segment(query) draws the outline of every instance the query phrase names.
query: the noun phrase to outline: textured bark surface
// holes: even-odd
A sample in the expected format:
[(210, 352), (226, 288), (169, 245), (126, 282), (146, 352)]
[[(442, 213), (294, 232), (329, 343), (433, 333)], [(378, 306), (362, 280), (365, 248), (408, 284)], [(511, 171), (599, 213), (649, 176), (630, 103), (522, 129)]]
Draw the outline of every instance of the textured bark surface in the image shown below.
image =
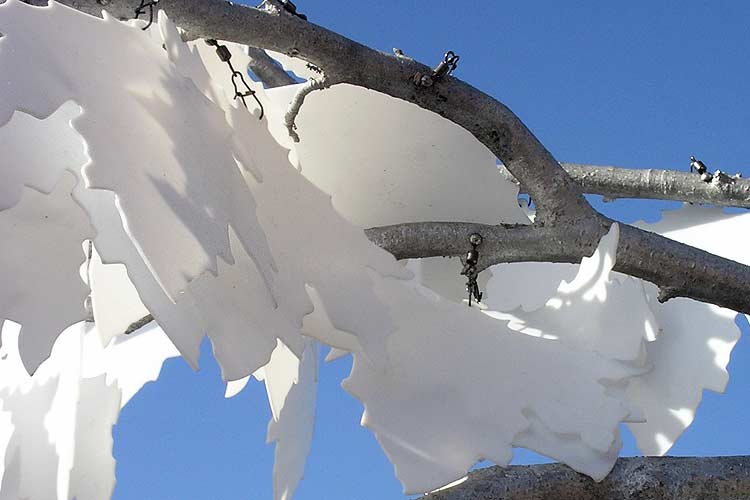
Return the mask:
[[(478, 269), (482, 270), (497, 263), (530, 261), (543, 262), (578, 263), (583, 257), (592, 255), (601, 237), (607, 233), (612, 221), (595, 219), (588, 221), (579, 221), (574, 225), (529, 226), (489, 225), (461, 222), (430, 222), (410, 223), (367, 229), (368, 238), (400, 259), (439, 256), (459, 257), (465, 255), (469, 235), (476, 232), (483, 236)], [(615, 270), (657, 284), (660, 289), (659, 301), (677, 297), (687, 297), (750, 314), (750, 267), (674, 241), (653, 233), (620, 223), (620, 235)]]
[(426, 500), (641, 500), (737, 500), (750, 498), (750, 456), (732, 457), (653, 457), (621, 458), (607, 478), (599, 484), (561, 464), (548, 464), (527, 466), (491, 467), (470, 473), (468, 479), (457, 486), (424, 496)]
[[(735, 179), (731, 177), (714, 176), (712, 182), (704, 182), (698, 174), (671, 170), (649, 169), (635, 169), (607, 166), (599, 166), (568, 163), (562, 163), (563, 168), (585, 193), (601, 195), (610, 200), (621, 198), (655, 199), (681, 201), (693, 203), (750, 208), (750, 179)], [(506, 169), (500, 169), (504, 174), (515, 181)], [(522, 185), (520, 190), (525, 191)]]
[(279, 87), (296, 83), (294, 79), (284, 71), (282, 67), (274, 60), (262, 49), (252, 47), (248, 47), (248, 54), (251, 60), (249, 67), (264, 84), (268, 88)]

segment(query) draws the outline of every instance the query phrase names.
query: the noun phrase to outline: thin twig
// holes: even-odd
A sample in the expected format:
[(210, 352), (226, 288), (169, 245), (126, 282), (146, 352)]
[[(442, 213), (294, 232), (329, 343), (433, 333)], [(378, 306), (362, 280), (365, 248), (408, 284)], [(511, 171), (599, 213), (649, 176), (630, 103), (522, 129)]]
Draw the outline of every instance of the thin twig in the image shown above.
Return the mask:
[(299, 89), (290, 103), (284, 118), (284, 122), (290, 136), (294, 142), (299, 142), (300, 138), (296, 131), (295, 121), (305, 99), (308, 95), (316, 90), (321, 90), (328, 87), (328, 80), (324, 74), (317, 78), (311, 78)]

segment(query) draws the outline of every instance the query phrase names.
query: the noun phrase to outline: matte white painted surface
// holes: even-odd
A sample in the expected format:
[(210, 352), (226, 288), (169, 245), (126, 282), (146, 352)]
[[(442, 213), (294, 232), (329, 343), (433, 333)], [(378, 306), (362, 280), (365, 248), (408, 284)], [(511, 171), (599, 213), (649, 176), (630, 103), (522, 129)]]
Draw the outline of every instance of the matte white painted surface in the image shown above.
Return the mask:
[[(409, 492), (429, 491), (456, 480), (482, 457), (506, 465), (515, 446), (523, 446), (563, 461), (599, 480), (609, 472), (620, 449), (619, 422), (629, 422), (644, 452), (663, 453), (691, 421), (703, 389), (722, 390), (726, 382), (725, 368), (737, 336), (730, 312), (682, 301), (654, 303), (654, 290), (633, 279), (611, 274), (617, 247), (617, 225), (582, 266), (496, 266), (487, 287), (488, 312), (457, 303), (458, 262), (428, 261), (409, 264), (426, 288), (387, 253), (370, 243), (359, 226), (435, 219), (525, 223), (528, 219), (516, 203), (516, 188), (497, 173), (493, 156), (464, 130), (418, 107), (366, 90), (342, 85), (310, 95), (297, 121), (302, 143), (292, 144), (283, 125), (283, 112), (296, 86), (268, 91), (251, 82), (268, 114), (261, 122), (250, 98), (250, 113), (234, 99), (228, 69), (201, 40), (185, 45), (163, 12), (148, 34), (109, 18), (100, 21), (56, 4), (40, 8), (9, 0), (0, 5), (0, 73), (12, 75), (0, 102), (0, 140), (17, 133), (44, 135), (43, 151), (10, 150), (14, 160), (27, 153), (54, 155), (60, 162), (46, 163), (33, 156), (24, 171), (14, 161), (0, 168), (7, 181), (0, 196), (0, 237), (15, 243), (0, 255), (2, 281), (14, 284), (0, 291), (0, 316), (24, 324), (18, 341), (5, 339), (0, 370), (0, 446), (6, 453), (0, 498), (108, 498), (114, 482), (110, 431), (122, 406), (179, 351), (195, 367), (202, 335), (209, 335), (230, 396), (241, 390), (251, 372), (265, 381), (273, 416), (267, 439), (276, 443), (274, 497), (288, 500), (302, 476), (312, 436), (316, 390), (317, 350), (305, 334), (336, 348), (329, 356), (353, 353), (354, 367), (344, 386), (366, 405), (362, 423), (373, 430)], [(691, 208), (664, 217), (657, 230), (740, 260), (747, 259), (745, 219)], [(22, 367), (40, 365), (62, 329), (82, 319), (86, 290), (77, 273), (83, 258), (80, 242), (92, 237), (102, 259), (93, 263), (94, 310), (103, 332), (76, 324), (60, 335), (50, 357), (31, 378)], [(172, 340), (152, 324), (135, 334), (100, 343), (150, 310)], [(241, 71), (249, 61), (242, 46), (228, 44)], [(40, 63), (20, 72), (31, 54)], [(93, 47), (85, 55), (74, 50), (82, 45)]]
[[(331, 195), (334, 207), (345, 217), (359, 226), (368, 227), (416, 221), (454, 220), (488, 223), (529, 223), (517, 203), (518, 188), (498, 173), (495, 156), (464, 129), (438, 115), (412, 104), (363, 88), (347, 85), (337, 85), (308, 95), (295, 122), (301, 141), (295, 145), (300, 168), (304, 176), (325, 192)], [(270, 89), (265, 92), (280, 110), (285, 110), (300, 85)]]
[(32, 373), (48, 357), (54, 341), (63, 329), (88, 317), (84, 302), (89, 293), (78, 272), (85, 259), (81, 243), (94, 234), (85, 213), (72, 199), (70, 193), (75, 183), (74, 177), (66, 172), (49, 196), (24, 187), (22, 199), (13, 207), (0, 212), (0, 239), (3, 243), (0, 257), (0, 317), (24, 325), (19, 342), (21, 357), (27, 369)]
[[(529, 336), (508, 329), (503, 322), (489, 317), (477, 309), (443, 299), (431, 293), (422, 294), (420, 285), (413, 283), (409, 288), (393, 280), (379, 281), (378, 290), (400, 327), (388, 340), (388, 352), (391, 365), (387, 372), (376, 370), (356, 352), (352, 374), (344, 383), (346, 389), (363, 402), (365, 409), (362, 422), (374, 432), (392, 462), (408, 494), (429, 491), (464, 476), (477, 460), (484, 458), (499, 464), (509, 464), (513, 445), (526, 445), (545, 455), (558, 456), (574, 467), (598, 479), (603, 478), (614, 463), (617, 453), (596, 453), (599, 448), (616, 446), (618, 424), (630, 414), (623, 400), (609, 395), (601, 379), (621, 380), (635, 374), (633, 369), (595, 354), (570, 350), (559, 341)], [(521, 439), (527, 431), (540, 432), (530, 415), (535, 415), (550, 431), (548, 440)], [(574, 441), (573, 446), (563, 447), (565, 441)]]
[(39, 500), (59, 499), (104, 500), (110, 498), (115, 482), (115, 462), (112, 456), (112, 426), (116, 423), (121, 407), (147, 382), (156, 379), (164, 361), (178, 354), (164, 334), (152, 324), (129, 336), (116, 338), (106, 347), (102, 347), (99, 333), (89, 323), (79, 323), (65, 330), (56, 341), (50, 357), (42, 363), (34, 375), (30, 377), (23, 367), (18, 349), (19, 325), (7, 322), (2, 327), (3, 346), (0, 361), (0, 398), (2, 405), (0, 416), (0, 452), (5, 457), (0, 498)]
[[(272, 273), (273, 264), (261, 229), (254, 216), (256, 206), (235, 165), (229, 140), (231, 132), (222, 112), (189, 81), (185, 80), (170, 62), (162, 48), (140, 30), (108, 17), (101, 20), (55, 3), (45, 7), (31, 7), (17, 0), (9, 0), (0, 6), (0, 32), (4, 33), (0, 64), (0, 73), (14, 75), (3, 88), (5, 98), (0, 103), (0, 124), (5, 124), (15, 110), (21, 110), (40, 118), (48, 116), (67, 100), (73, 100), (86, 111), (73, 121), (75, 129), (85, 138), (90, 162), (82, 173), (90, 187), (114, 191), (117, 195), (117, 207), (123, 217), (125, 228), (162, 287), (174, 301), (191, 280), (207, 270), (215, 271), (218, 256), (232, 263), (227, 230), (231, 225), (269, 287), (273, 286)], [(90, 50), (78, 50), (83, 42)], [(37, 63), (28, 66), (29, 57)]]
[(104, 264), (94, 247), (89, 265), (89, 273), (94, 319), (103, 345), (107, 345), (114, 336), (124, 333), (133, 322), (149, 314), (148, 309), (143, 305), (137, 291), (128, 276), (127, 270), (123, 264)]

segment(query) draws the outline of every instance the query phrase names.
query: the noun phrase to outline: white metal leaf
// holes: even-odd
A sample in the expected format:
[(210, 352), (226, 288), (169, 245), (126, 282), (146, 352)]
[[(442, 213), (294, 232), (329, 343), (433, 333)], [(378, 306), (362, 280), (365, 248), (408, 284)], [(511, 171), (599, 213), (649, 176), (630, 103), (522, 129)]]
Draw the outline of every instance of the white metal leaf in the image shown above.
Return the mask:
[[(484, 223), (529, 223), (517, 203), (518, 188), (498, 173), (495, 156), (464, 129), (440, 116), (410, 103), (366, 89), (349, 85), (337, 85), (328, 89), (308, 95), (295, 123), (301, 140), (295, 147), (303, 175), (331, 196), (334, 207), (345, 217), (359, 226), (368, 227), (409, 222), (444, 220), (463, 220)], [(285, 109), (300, 87), (294, 85), (265, 90), (267, 94), (279, 109)]]
[(532, 311), (543, 307), (546, 303), (556, 292), (562, 281), (570, 281), (576, 276), (578, 265), (572, 264), (523, 262), (518, 263), (506, 263), (494, 265), (489, 268), (491, 275), (485, 287), (486, 293), (482, 300), (490, 309), (503, 312), (510, 312), (519, 309), (526, 311)]
[(24, 330), (19, 340), (21, 357), (28, 371), (32, 374), (42, 361), (48, 357), (55, 339), (63, 329), (86, 318), (88, 314), (83, 304), (89, 292), (79, 274), (79, 269), (85, 259), (81, 243), (94, 234), (85, 213), (75, 202), (70, 194), (75, 184), (75, 178), (66, 172), (50, 194), (46, 195), (25, 187), (21, 201), (11, 208), (0, 212), (0, 238), (3, 242), (3, 250), (0, 254), (0, 313), (0, 319), (8, 319), (21, 324)]
[[(666, 453), (693, 420), (704, 390), (724, 392), (729, 376), (726, 370), (733, 349), (740, 337), (740, 331), (735, 322), (736, 313), (727, 309), (683, 298), (672, 299), (662, 304), (656, 300), (658, 292), (654, 285), (645, 283), (651, 306), (662, 330), (656, 341), (647, 347), (647, 355), (653, 366), (652, 371), (632, 381), (628, 388), (630, 397), (642, 407), (646, 418), (645, 422), (628, 424), (644, 454), (661, 455)], [(721, 209), (695, 206), (685, 204), (681, 209), (663, 212), (662, 219), (653, 224), (639, 223), (642, 228), (745, 264), (750, 263), (750, 255), (748, 251), (750, 219), (747, 214), (725, 214)]]
[(646, 286), (651, 306), (662, 330), (655, 341), (647, 345), (647, 358), (654, 367), (650, 372), (632, 380), (628, 386), (628, 394), (631, 400), (643, 409), (645, 422), (628, 424), (642, 452), (647, 455), (664, 455), (694, 419), (695, 412), (701, 401), (703, 390), (723, 392), (729, 379), (726, 369), (733, 349), (740, 337), (740, 331), (734, 321), (736, 312), (684, 298), (672, 299), (662, 304), (657, 301), (658, 289), (648, 282)]
[(80, 107), (72, 102), (66, 102), (46, 120), (41, 120), (22, 112), (15, 112), (9, 122), (0, 128), (0, 149), (3, 153), (3, 161), (0, 165), (0, 177), (4, 180), (0, 186), (0, 211), (12, 207), (21, 200), (24, 185), (46, 194), (51, 192), (66, 170), (80, 169), (86, 161), (83, 142), (70, 126), (63, 128), (59, 127), (59, 123), (67, 123), (80, 114)]
[[(644, 288), (656, 328), (648, 327), (655, 335), (655, 341), (646, 343), (643, 361), (650, 371), (629, 381), (627, 388), (628, 398), (634, 407), (642, 412), (643, 421), (627, 423), (644, 454), (659, 455), (666, 453), (692, 421), (704, 389), (723, 392), (728, 378), (726, 368), (732, 350), (741, 333), (734, 322), (735, 312), (683, 298), (673, 299), (665, 303), (657, 303), (655, 286), (644, 281)], [(661, 220), (654, 224), (640, 223), (635, 225), (740, 262), (750, 262), (746, 250), (750, 216), (726, 214), (720, 209), (686, 205), (679, 210), (664, 212)], [(508, 311), (519, 307), (527, 311), (537, 308), (540, 302), (552, 299), (554, 282), (572, 279), (577, 266), (565, 264), (520, 263), (492, 266), (493, 276), (488, 283), (486, 303), (493, 309)], [(615, 318), (637, 319), (630, 309), (624, 308)], [(623, 283), (633, 279), (614, 272), (614, 279)], [(651, 323), (646, 314), (642, 319)]]
[[(387, 372), (376, 370), (356, 352), (352, 374), (344, 383), (345, 388), (366, 405), (362, 423), (373, 431), (394, 465), (407, 493), (429, 491), (463, 476), (476, 461), (485, 458), (500, 464), (510, 463), (512, 445), (540, 446), (535, 451), (557, 457), (597, 479), (603, 478), (614, 463), (610, 449), (617, 440), (617, 424), (628, 417), (629, 411), (622, 398), (611, 395), (602, 380), (621, 380), (637, 373), (634, 369), (592, 353), (572, 351), (559, 341), (530, 336), (510, 330), (502, 322), (482, 314), (479, 310), (441, 298), (414, 283), (407, 287), (391, 278), (377, 281), (378, 294), (388, 306), (400, 329), (387, 339), (390, 368)], [(587, 461), (567, 456), (558, 436), (579, 441), (581, 446), (603, 448), (605, 453), (587, 452), (596, 459)], [(515, 441), (533, 426), (532, 413), (559, 439)]]
[[(17, 0), (9, 0), (0, 6), (0, 32), (4, 33), (0, 62), (0, 73), (15, 75), (2, 90), (6, 97), (0, 103), (0, 123), (5, 123), (17, 108), (38, 117), (48, 116), (64, 102), (72, 99), (86, 111), (73, 124), (87, 142), (91, 162), (83, 171), (89, 187), (114, 191), (124, 225), (155, 277), (174, 301), (189, 281), (207, 270), (215, 271), (217, 256), (232, 263), (227, 230), (231, 225), (268, 286), (272, 286), (273, 262), (254, 214), (256, 206), (232, 159), (229, 128), (222, 112), (172, 65), (162, 48), (137, 28), (130, 27), (110, 17), (98, 19), (53, 2), (48, 7), (31, 7)], [(35, 59), (35, 65), (26, 64), (30, 57)], [(89, 50), (79, 50), (84, 43)]]
[[(266, 234), (276, 262), (280, 263), (275, 278), (280, 291), (276, 298), (279, 309), (300, 327), (304, 316), (314, 310), (308, 294), (313, 289), (337, 329), (355, 335), (370, 356), (384, 360), (376, 350), (382, 346), (382, 339), (393, 329), (387, 314), (372, 291), (372, 283), (367, 273), (368, 267), (386, 275), (404, 277), (410, 276), (388, 253), (370, 243), (362, 230), (350, 224), (333, 209), (329, 196), (314, 186), (289, 163), (291, 142), (285, 134), (278, 143), (279, 136), (271, 133), (282, 128), (280, 115), (268, 112), (273, 108), (262, 88), (255, 87), (257, 94), (267, 108), (266, 120), (260, 121), (242, 107), (230, 104), (229, 98), (220, 101), (235, 132), (235, 143), (244, 142), (247, 147), (235, 147), (234, 152), (242, 168), (252, 164), (252, 169), (244, 169), (245, 178), (258, 204), (257, 216)], [(217, 79), (226, 79), (226, 68), (207, 64), (207, 68), (216, 67)], [(199, 49), (200, 56), (215, 59), (217, 54)], [(229, 45), (231, 51), (239, 51), (237, 45)], [(282, 339), (287, 346), (292, 347), (287, 339)]]
[(153, 326), (148, 326), (127, 337), (119, 337), (103, 349), (98, 332), (90, 324), (80, 323), (69, 328), (58, 337), (51, 355), (31, 377), (23, 370), (18, 349), (19, 326), (6, 322), (2, 329), (3, 344), (0, 362), (0, 399), (3, 411), (0, 423), (0, 452), (6, 457), (0, 498), (104, 500), (110, 499), (114, 485), (114, 465), (111, 431), (121, 408), (146, 382), (156, 379), (165, 359), (178, 354), (162, 332)]
[(578, 350), (596, 352), (610, 359), (634, 362), (642, 360), (645, 342), (654, 340), (658, 327), (646, 299), (642, 284), (633, 278), (624, 276), (619, 280), (610, 279), (610, 274), (615, 263), (619, 234), (619, 224), (613, 224), (608, 234), (603, 237), (593, 255), (583, 259), (573, 280), (560, 282), (555, 295), (548, 300), (543, 308), (531, 312), (517, 311), (518, 321), (512, 321), (510, 327), (533, 335), (537, 332), (551, 334)]
[(134, 322), (148, 315), (150, 311), (143, 305), (137, 291), (128, 277), (127, 270), (123, 264), (104, 264), (94, 246), (92, 250), (92, 257), (89, 263), (89, 275), (94, 319), (103, 345), (107, 345), (116, 335), (124, 333)]
[(95, 334), (95, 330), (84, 337), (83, 354), (85, 360), (82, 373), (82, 377), (93, 378), (104, 373), (108, 384), (116, 384), (122, 393), (121, 407), (125, 406), (146, 383), (157, 380), (164, 362), (168, 359), (181, 355), (163, 330), (152, 322), (126, 336), (121, 335), (112, 339), (107, 346), (102, 347)]
[(264, 379), (274, 418), (269, 422), (267, 441), (275, 443), (273, 479), (275, 500), (290, 500), (303, 476), (306, 459), (311, 447), (314, 427), (317, 387), (317, 376), (318, 364), (317, 347), (313, 341), (307, 340), (301, 361), (280, 342), (268, 365), (264, 369)]

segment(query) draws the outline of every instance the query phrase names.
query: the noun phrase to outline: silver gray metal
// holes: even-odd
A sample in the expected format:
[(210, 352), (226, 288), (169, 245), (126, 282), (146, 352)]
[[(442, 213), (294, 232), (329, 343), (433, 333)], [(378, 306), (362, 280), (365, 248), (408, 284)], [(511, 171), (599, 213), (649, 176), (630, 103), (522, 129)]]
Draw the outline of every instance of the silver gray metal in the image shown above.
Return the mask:
[(492, 467), (471, 472), (466, 481), (451, 488), (424, 496), (424, 500), (657, 500), (745, 500), (750, 498), (750, 457), (648, 457), (620, 458), (612, 472), (600, 484), (566, 466), (559, 464), (546, 464), (526, 466)]
[[(750, 179), (735, 179), (731, 177), (715, 175), (710, 182), (705, 182), (699, 174), (672, 170), (650, 169), (634, 169), (609, 166), (599, 166), (570, 163), (561, 163), (568, 174), (582, 189), (585, 193), (603, 195), (605, 199), (632, 198), (669, 200), (711, 205), (750, 208)], [(513, 181), (517, 182), (507, 170), (501, 167), (501, 172)], [(527, 191), (521, 185), (521, 193)]]
[[(612, 221), (593, 219), (578, 221), (574, 224), (543, 225), (489, 225), (461, 222), (429, 222), (409, 223), (366, 229), (366, 233), (369, 239), (399, 259), (441, 256), (463, 256), (466, 250), (466, 241), (472, 233), (480, 233), (483, 237), (482, 248), (477, 270), (481, 271), (493, 264), (509, 262), (546, 262), (579, 263), (582, 258), (593, 254), (602, 236), (607, 233)], [(634, 227), (620, 223), (620, 235), (615, 270), (652, 282), (660, 288), (659, 300), (664, 301), (677, 297), (686, 297), (750, 314), (750, 267)]]

